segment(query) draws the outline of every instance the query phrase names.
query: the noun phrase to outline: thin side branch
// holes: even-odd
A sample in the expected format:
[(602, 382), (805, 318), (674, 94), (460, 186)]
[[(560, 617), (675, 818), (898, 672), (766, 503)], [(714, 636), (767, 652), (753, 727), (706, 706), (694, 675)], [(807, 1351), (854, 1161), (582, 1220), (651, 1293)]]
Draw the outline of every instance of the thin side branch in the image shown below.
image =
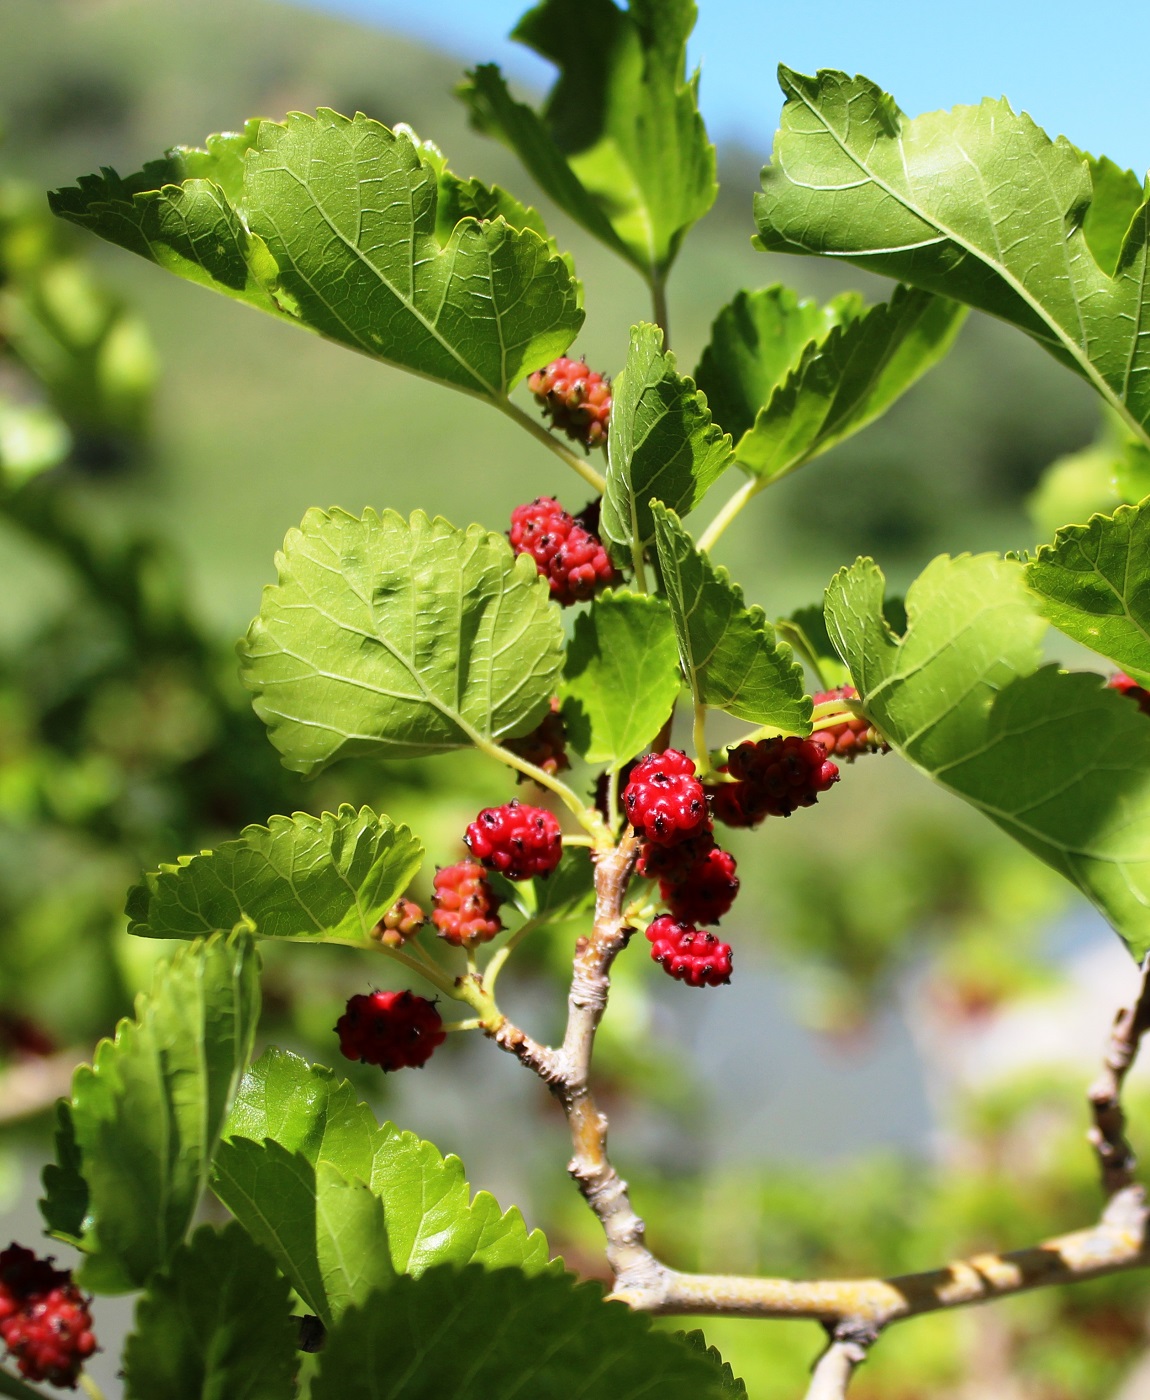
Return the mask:
[(855, 1371), (866, 1358), (867, 1344), (861, 1340), (844, 1337), (833, 1339), (814, 1367), (810, 1384), (806, 1393), (806, 1400), (845, 1400), (850, 1381)]
[(1102, 1071), (1088, 1091), (1093, 1123), (1088, 1135), (1098, 1160), (1104, 1194), (1109, 1199), (1133, 1184), (1136, 1158), (1125, 1132), (1126, 1120), (1121, 1103), (1122, 1086), (1137, 1054), (1142, 1037), (1150, 1028), (1150, 957), (1143, 962), (1139, 994), (1133, 1005), (1118, 1012), (1111, 1033)]

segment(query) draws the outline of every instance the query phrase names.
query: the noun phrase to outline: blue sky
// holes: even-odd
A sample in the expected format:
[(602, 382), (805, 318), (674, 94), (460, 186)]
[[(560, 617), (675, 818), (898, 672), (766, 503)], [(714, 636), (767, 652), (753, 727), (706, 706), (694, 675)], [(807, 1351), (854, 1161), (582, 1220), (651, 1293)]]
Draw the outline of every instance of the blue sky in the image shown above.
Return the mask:
[[(1150, 164), (1150, 85), (1145, 76), (1150, 43), (1150, 4), (1096, 0), (1091, 8), (1061, 0), (965, 0), (957, 7), (907, 0), (765, 3), (761, 0), (700, 0), (700, 17), (690, 56), (703, 64), (702, 107), (714, 137), (735, 137), (765, 157), (781, 103), (773, 73), (779, 60), (807, 73), (826, 66), (864, 73), (890, 90), (908, 114), (1004, 94), (1053, 134), (1063, 133), (1087, 150), (1106, 154), (1142, 175)], [(326, 8), (426, 39), (458, 54), (462, 63), (494, 60), (522, 79), (547, 83), (548, 67), (505, 37), (527, 4), (521, 0), (308, 0), (312, 8)]]

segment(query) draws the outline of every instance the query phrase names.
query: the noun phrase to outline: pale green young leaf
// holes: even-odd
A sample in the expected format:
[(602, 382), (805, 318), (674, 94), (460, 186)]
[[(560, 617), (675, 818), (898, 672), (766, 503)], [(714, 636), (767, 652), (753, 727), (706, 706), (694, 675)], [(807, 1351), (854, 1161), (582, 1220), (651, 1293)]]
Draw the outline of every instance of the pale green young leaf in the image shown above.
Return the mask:
[(1115, 443), (1105, 437), (1079, 450), (1057, 458), (1044, 471), (1026, 501), (1027, 514), (1038, 539), (1046, 540), (1069, 521), (1083, 520), (1098, 512), (1114, 510), (1123, 499), (1117, 488), (1117, 470), (1123, 454)]
[(741, 290), (719, 313), (712, 325), (710, 339), (702, 354), (695, 375), (698, 388), (706, 394), (713, 417), (737, 443), (753, 426), (763, 406), (799, 363), (806, 347), (812, 342), (824, 340), (833, 327), (854, 320), (866, 310), (861, 293), (845, 292), (824, 303), (812, 298), (801, 299), (796, 292), (778, 283), (753, 291)]
[[(388, 1124), (380, 1125), (346, 1082), (336, 1080), (330, 1071), (275, 1049), (267, 1051), (246, 1076), (227, 1127), (228, 1141), (239, 1144), (246, 1170), (254, 1170), (259, 1152), (270, 1163), (292, 1153), (313, 1170), (325, 1161), (350, 1181), (364, 1182), (382, 1202), (391, 1262), (397, 1273), (418, 1274), (435, 1264), (479, 1262), (489, 1268), (514, 1267), (535, 1274), (549, 1267), (546, 1240), (537, 1230), (529, 1234), (517, 1209), (503, 1213), (488, 1192), (472, 1197), (458, 1157), (442, 1157), (432, 1144)], [(221, 1150), (215, 1188), (230, 1210), (250, 1229), (259, 1229), (243, 1194), (232, 1187), (227, 1174), (235, 1157)]]
[(698, 110), (697, 76), (686, 76), (686, 45), (697, 15), (693, 0), (631, 0), (625, 11), (609, 0), (591, 0), (576, 8), (560, 0), (542, 0), (523, 17), (511, 35), (557, 66), (560, 75), (540, 114), (513, 100), (498, 69), (488, 64), (471, 73), (461, 92), (477, 128), (509, 145), (549, 196), (589, 232), (630, 260), (653, 285), (663, 281), (687, 231), (712, 206), (716, 193), (715, 156)]
[(287, 1281), (278, 1274), (271, 1258), (234, 1222), (218, 1232), (204, 1225), (175, 1252), (167, 1266), (153, 1277), (136, 1307), (135, 1329), (124, 1344), (125, 1400), (206, 1400), (207, 1396), (230, 1400), (293, 1400), (299, 1330), (292, 1314)]
[(234, 840), (151, 873), (129, 893), (127, 908), (130, 933), (149, 937), (188, 938), (245, 925), (258, 937), (371, 946), (370, 930), (406, 888), (420, 867), (424, 848), (405, 825), (398, 825), (364, 807), (358, 811), (345, 803), (337, 814), (273, 816), (267, 826), (250, 825)]
[(563, 1274), (529, 1279), (519, 1270), (440, 1267), (416, 1279), (402, 1278), (372, 1306), (350, 1310), (329, 1334), (311, 1392), (314, 1400), (471, 1400), (530, 1395), (535, 1400), (685, 1400), (745, 1400), (746, 1392), (714, 1353), (677, 1334), (654, 1329), (650, 1317), (604, 1301), (602, 1287)]
[(806, 694), (802, 668), (786, 643), (779, 643), (761, 608), (747, 608), (740, 588), (732, 582), (726, 569), (712, 564), (708, 556), (698, 549), (673, 513), (656, 503), (653, 510), (660, 572), (672, 615), (682, 668), (696, 703), (720, 709), (752, 723), (775, 726), (784, 732), (803, 735), (811, 733), (811, 700)]
[(608, 446), (609, 463), (599, 531), (623, 557), (654, 538), (650, 501), (654, 496), (683, 516), (693, 509), (732, 461), (731, 440), (712, 419), (706, 397), (696, 389), (692, 380), (676, 373), (674, 354), (663, 351), (663, 334), (656, 326), (641, 324), (632, 328), (626, 366), (614, 382)]
[[(754, 421), (735, 444), (735, 461), (749, 473), (766, 481), (782, 476), (849, 437), (881, 415), (949, 350), (966, 313), (964, 307), (922, 291), (899, 287), (889, 303), (875, 305), (855, 316), (841, 316), (821, 337), (808, 343), (784, 378), (761, 399)], [(733, 374), (736, 363), (723, 367)]]
[[(1144, 435), (1150, 420), (1150, 349), (1140, 331), (1147, 312), (1147, 205), (1142, 191), (1135, 201), (1131, 180), (1106, 162), (1091, 162), (1062, 137), (1054, 141), (1002, 99), (906, 119), (892, 99), (867, 79), (826, 71), (811, 79), (783, 67), (779, 78), (788, 102), (755, 209), (763, 249), (833, 255), (931, 292), (970, 304), (1017, 325), (1085, 378)], [(1126, 220), (1120, 244), (1116, 230)]]
[(652, 596), (607, 590), (577, 617), (567, 652), (562, 690), (564, 719), (571, 744), (579, 754), (594, 765), (606, 765), (615, 771), (651, 743), (668, 717), (682, 686), (678, 649), (670, 611), (665, 601)]
[(582, 324), (581, 292), (569, 265), (533, 227), (514, 227), (505, 216), (524, 208), (478, 186), (468, 195), (462, 183), (450, 177), (454, 206), (441, 220), (438, 209), (442, 165), (421, 146), (360, 114), (351, 120), (323, 108), (314, 117), (294, 112), (283, 123), (252, 121), (241, 136), (209, 139), (206, 152), (181, 148), (124, 180), (109, 170), (51, 196), (55, 212), (192, 280), (298, 323), (352, 349), (487, 399), (502, 400), (520, 379), (568, 348)]
[(351, 1305), (364, 1302), (375, 1292), (389, 1286), (396, 1276), (388, 1244), (383, 1200), (362, 1181), (350, 1181), (328, 1160), (314, 1161), (271, 1140), (260, 1143), (232, 1136), (221, 1145), (215, 1162), (214, 1189), (252, 1238), (267, 1250), (312, 1312), (328, 1327)]
[(1039, 549), (1026, 565), (1026, 579), (1045, 617), (1063, 632), (1140, 678), (1150, 678), (1150, 501), (1139, 507), (1120, 506), (1111, 516), (1094, 515), (1086, 525), (1069, 525), (1058, 532), (1053, 543)]
[(287, 767), (311, 775), (343, 757), (421, 757), (526, 733), (541, 719), (559, 682), (563, 634), (559, 611), (529, 556), (515, 556), (505, 538), (472, 525), (465, 531), (416, 511), (409, 522), (391, 510), (354, 517), (342, 511), (311, 511), (288, 536), (277, 560), (279, 584), (265, 589), (260, 616), (253, 622), (241, 650), (245, 683), (255, 694), (254, 705)]
[(849, 684), (851, 672), (838, 655), (827, 632), (823, 607), (813, 604), (797, 610), (787, 618), (779, 619), (775, 622), (775, 631), (807, 664), (817, 677), (821, 687), (827, 690)]
[(985, 555), (935, 559), (908, 591), (906, 634), (898, 636), (882, 616), (884, 578), (872, 561), (863, 560), (837, 574), (827, 591), (827, 627), (850, 668), (866, 714), (895, 748), (929, 776), (982, 811), (1009, 834), (1072, 882), (1100, 909), (1139, 959), (1150, 949), (1150, 728), (1136, 705), (1105, 686), (1101, 676), (1039, 668), (1045, 620), (1039, 616), (1019, 563)]
[(259, 1011), (258, 959), (248, 935), (216, 936), (180, 949), (172, 961), (159, 967), (151, 991), (137, 999), (135, 1019), (120, 1022), (114, 1040), (101, 1040), (91, 1065), (77, 1068), (71, 1099), (62, 1101), (58, 1139), (58, 1165), (45, 1168), (42, 1209), (49, 1233), (76, 1245), (87, 1256), (78, 1275), (83, 1286), (99, 1292), (119, 1292), (141, 1287), (184, 1240), (202, 1195), (226, 1117), (250, 1057)]

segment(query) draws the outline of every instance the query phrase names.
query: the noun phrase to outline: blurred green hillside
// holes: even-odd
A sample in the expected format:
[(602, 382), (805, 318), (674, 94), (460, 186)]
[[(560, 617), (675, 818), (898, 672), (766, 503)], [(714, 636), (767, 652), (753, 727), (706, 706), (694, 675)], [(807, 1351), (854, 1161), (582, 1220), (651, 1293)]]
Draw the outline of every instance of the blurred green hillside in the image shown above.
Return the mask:
[[(583, 489), (521, 433), (489, 409), (251, 314), (92, 240), (92, 249), (110, 279), (142, 310), (158, 342), (163, 362), (158, 451), (146, 479), (106, 480), (99, 489), (117, 509), (146, 519), (177, 542), (194, 575), (196, 599), (214, 626), (236, 633), (256, 609), (259, 587), (272, 577), (271, 554), (308, 505), (422, 507), (502, 529), (514, 503), (546, 490), (578, 506)], [(455, 61), (397, 37), (267, 0), (0, 0), (0, 119), (8, 133), (2, 156), (7, 169), (46, 189), (106, 164), (127, 172), (177, 142), (194, 144), (249, 117), (325, 105), (409, 124), (444, 147), (455, 169), (534, 193), (507, 153), (470, 132), (451, 90), (460, 75)], [(724, 540), (723, 555), (769, 612), (816, 599), (831, 570), (859, 552), (874, 552), (896, 578), (908, 576), (935, 551), (1031, 544), (1020, 501), (1050, 459), (1090, 439), (1097, 417), (1089, 392), (1022, 338), (986, 320), (973, 320), (953, 356), (877, 426), (757, 502)], [(781, 280), (822, 297), (861, 280), (852, 270), (756, 253), (751, 248), (751, 199), (771, 135), (764, 131), (760, 150), (722, 153), (723, 190), (716, 210), (689, 238), (670, 292), (672, 338), (683, 368), (693, 368), (715, 311), (739, 288)], [(588, 318), (578, 349), (609, 373), (620, 367), (630, 323), (650, 314), (640, 281), (538, 199), (585, 282)], [(33, 562), (5, 539), (0, 564), (9, 578)]]

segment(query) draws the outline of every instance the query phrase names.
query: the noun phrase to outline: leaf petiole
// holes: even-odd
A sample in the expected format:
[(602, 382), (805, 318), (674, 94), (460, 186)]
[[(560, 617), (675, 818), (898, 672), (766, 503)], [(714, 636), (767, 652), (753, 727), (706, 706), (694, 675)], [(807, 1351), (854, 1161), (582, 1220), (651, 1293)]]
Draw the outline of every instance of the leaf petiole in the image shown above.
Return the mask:
[(533, 918), (525, 921), (510, 937), (501, 949), (494, 954), (484, 971), (484, 985), (489, 995), (493, 996), (494, 987), (499, 974), (509, 957), (524, 939), (542, 925), (542, 920)]
[(592, 839), (591, 844), (597, 848), (610, 844), (610, 834), (602, 818), (595, 809), (587, 807), (570, 787), (544, 770), (472, 730), (469, 736), (480, 751), (531, 778), (540, 786), (555, 793), (572, 813)]
[(769, 483), (764, 479), (752, 477), (730, 497), (698, 539), (697, 546), (699, 550), (709, 552), (728, 527), (736, 518), (749, 501)]
[(490, 401), (508, 417), (525, 429), (546, 446), (598, 493), (602, 494), (606, 485), (605, 478), (585, 460), (569, 449), (552, 433), (508, 398), (495, 398)]

